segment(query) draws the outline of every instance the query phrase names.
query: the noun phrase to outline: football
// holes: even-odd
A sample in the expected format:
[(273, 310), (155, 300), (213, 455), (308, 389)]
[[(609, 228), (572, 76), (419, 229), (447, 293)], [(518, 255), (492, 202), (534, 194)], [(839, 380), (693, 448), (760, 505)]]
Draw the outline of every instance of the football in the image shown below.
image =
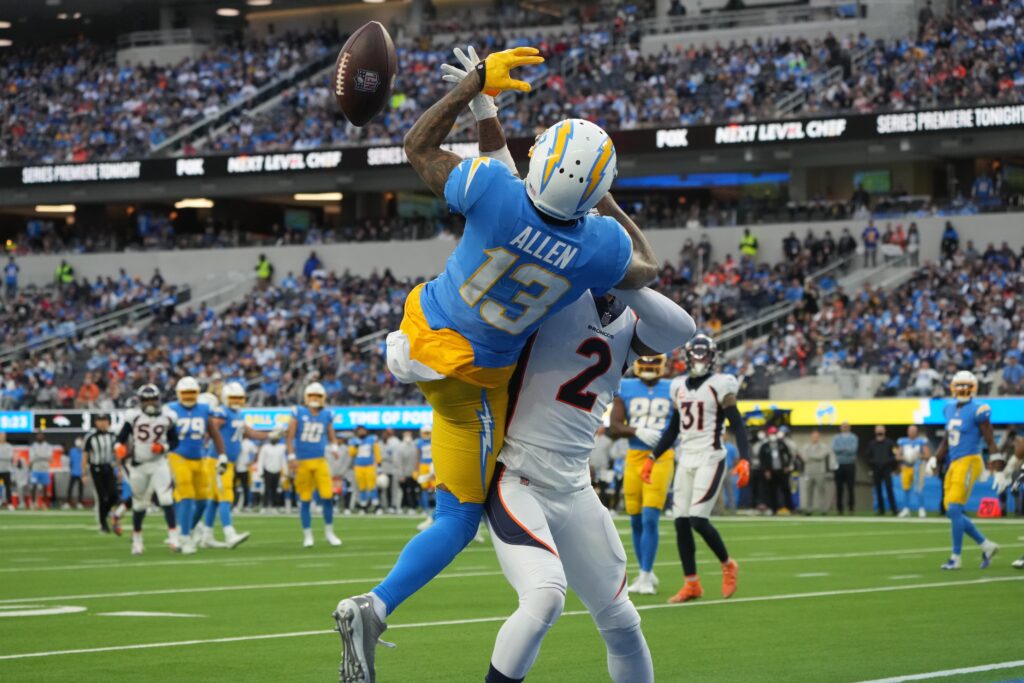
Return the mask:
[(381, 111), (388, 101), (397, 71), (397, 55), (392, 38), (380, 22), (372, 21), (358, 28), (347, 40), (339, 53), (334, 70), (334, 90), (338, 105), (347, 119), (356, 126), (363, 126)]

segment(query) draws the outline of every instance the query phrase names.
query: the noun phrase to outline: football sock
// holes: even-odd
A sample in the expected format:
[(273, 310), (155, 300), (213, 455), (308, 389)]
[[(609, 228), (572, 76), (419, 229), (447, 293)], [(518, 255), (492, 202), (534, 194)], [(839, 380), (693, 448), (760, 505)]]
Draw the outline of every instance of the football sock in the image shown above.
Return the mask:
[(966, 514), (961, 513), (962, 517), (964, 532), (977, 543), (980, 545), (985, 542), (985, 538), (976, 527), (971, 519)]
[(962, 544), (964, 528), (963, 506), (959, 504), (951, 504), (947, 506), (947, 516), (951, 521), (952, 543), (952, 551), (954, 555), (960, 555), (962, 550)]
[(132, 514), (133, 522), (133, 530), (136, 532), (141, 532), (142, 528), (143, 520), (145, 516), (145, 510), (139, 511), (133, 510)]
[(303, 529), (311, 529), (311, 501), (300, 501), (299, 508), (301, 525)]
[[(224, 501), (217, 503), (217, 508), (222, 527), (228, 527), (232, 525), (232, 516), (231, 503)], [(209, 519), (207, 522), (207, 526), (213, 527), (213, 520)]]
[(642, 542), (644, 530), (642, 516), (638, 514), (630, 516), (630, 520), (634, 550), (638, 562), (641, 566), (641, 570), (643, 570), (643, 563)]
[(684, 576), (695, 576), (697, 572), (695, 554), (696, 550), (696, 546), (692, 531), (690, 518), (686, 517), (675, 518), (676, 536), (678, 553), (682, 563)]
[(642, 570), (648, 572), (652, 571), (659, 543), (659, 531), (658, 526), (661, 514), (659, 508), (643, 507), (641, 516), (643, 528), (641, 546), (640, 565)]
[(726, 563), (729, 559), (729, 555), (718, 531), (710, 522), (706, 517), (691, 517), (690, 522), (691, 528), (699, 533), (721, 563)]
[(544, 637), (560, 616), (564, 607), (566, 587), (564, 577), (552, 578), (519, 593), (519, 607), (502, 626), (496, 639), (491, 659), (492, 669), (501, 673), (508, 678), (499, 678), (494, 680), (522, 680), (534, 663), (539, 653)]
[(331, 526), (333, 522), (334, 512), (334, 503), (333, 499), (329, 499), (322, 502), (322, 514), (324, 522), (327, 527)]
[(525, 679), (523, 678), (511, 678), (503, 674), (495, 668), (494, 664), (491, 662), (488, 673), (485, 679), (485, 683), (519, 683)]
[(175, 530), (176, 524), (176, 519), (174, 507), (173, 505), (167, 505), (162, 507), (164, 513), (166, 524), (169, 530)]
[(652, 657), (639, 625), (629, 628), (600, 630), (606, 644), (608, 672), (613, 683), (654, 683), (654, 674)]
[(182, 498), (178, 504), (177, 517), (180, 523), (182, 536), (189, 536), (193, 525), (193, 517), (196, 501), (191, 498)]
[(205, 502), (203, 517), (203, 522), (207, 528), (214, 529), (218, 504), (211, 499)]
[(454, 495), (446, 491), (437, 490), (436, 495), (436, 506), (433, 524), (410, 540), (402, 551), (390, 573), (372, 590), (387, 604), (388, 614), (442, 571), (475, 536), (483, 513), (483, 503), (460, 503)]
[(193, 511), (191, 526), (195, 528), (203, 521), (207, 503), (208, 501), (204, 499), (200, 499), (195, 501), (192, 509)]

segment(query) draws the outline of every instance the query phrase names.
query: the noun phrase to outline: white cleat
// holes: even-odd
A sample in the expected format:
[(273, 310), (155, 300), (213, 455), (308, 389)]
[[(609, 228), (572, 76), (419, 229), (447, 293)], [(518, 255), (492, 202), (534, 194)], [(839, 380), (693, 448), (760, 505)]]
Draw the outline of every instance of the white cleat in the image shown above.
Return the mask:
[(985, 540), (981, 545), (982, 555), (982, 560), (980, 566), (981, 569), (987, 569), (990, 565), (992, 560), (999, 550), (1001, 546), (989, 540)]
[(211, 533), (203, 536), (199, 542), (199, 547), (206, 549), (225, 549), (229, 547), (227, 543), (217, 540), (213, 537)]
[(1014, 561), (1011, 566), (1016, 569), (1024, 569), (1024, 555), (1022, 557)]
[(654, 595), (657, 593), (657, 589), (650, 575), (646, 575), (642, 578), (642, 582), (635, 592), (640, 595)]
[(418, 531), (422, 531), (430, 527), (433, 523), (433, 517), (428, 517), (416, 527)]
[(303, 535), (303, 548), (310, 548), (314, 547), (314, 540), (313, 535), (311, 530), (304, 530)]
[(660, 582), (657, 576), (656, 576), (652, 570), (648, 575), (653, 586), (656, 590), (660, 587)]
[(143, 543), (142, 538), (138, 537), (132, 539), (131, 551), (131, 555), (142, 555), (144, 551), (144, 547)]
[(925, 509), (926, 508), (920, 508), (918, 512), (918, 517), (921, 518), (925, 518), (927, 517), (927, 513)]
[(181, 538), (180, 551), (182, 555), (191, 555), (197, 553), (196, 541), (189, 536), (184, 536)]
[(329, 545), (333, 547), (338, 547), (342, 545), (342, 541), (335, 533), (332, 529), (325, 529), (325, 538)]
[(250, 531), (241, 533), (225, 534), (225, 544), (228, 549), (234, 549), (246, 541), (250, 538)]
[(904, 507), (899, 513), (898, 516), (900, 518), (906, 518), (910, 516), (910, 512), (909, 508)]
[(962, 564), (960, 556), (952, 556), (949, 560), (940, 567), (940, 569), (945, 570), (957, 570), (961, 569)]

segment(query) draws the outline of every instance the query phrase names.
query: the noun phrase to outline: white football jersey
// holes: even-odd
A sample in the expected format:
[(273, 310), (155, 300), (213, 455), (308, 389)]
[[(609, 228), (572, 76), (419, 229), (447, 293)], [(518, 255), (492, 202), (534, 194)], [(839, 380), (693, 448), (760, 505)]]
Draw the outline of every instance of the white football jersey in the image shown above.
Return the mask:
[(679, 412), (679, 439), (676, 449), (677, 458), (683, 467), (698, 467), (715, 462), (725, 457), (725, 449), (722, 441), (725, 418), (720, 402), (728, 395), (737, 393), (739, 385), (737, 378), (729, 374), (716, 373), (704, 378), (698, 385), (697, 380), (689, 380), (686, 374), (672, 380), (670, 395), (673, 407)]
[[(543, 324), (524, 350), (510, 384), (510, 399), (507, 422), (506, 441), (513, 441), (519, 447), (502, 452), (502, 461), (511, 469), (519, 471), (529, 468), (549, 469), (555, 479), (550, 485), (589, 484), (589, 457), (594, 447), (596, 431), (632, 357), (630, 350), (637, 319), (630, 309), (616, 302), (610, 307), (598, 303), (589, 291)], [(566, 457), (566, 463), (533, 463), (519, 462), (531, 445)]]
[[(150, 416), (139, 409), (135, 408), (124, 412), (124, 423), (131, 427), (131, 456), (136, 463), (148, 462), (164, 457), (168, 449), (168, 434), (175, 424), (174, 416), (164, 410), (156, 416)], [(156, 442), (164, 446), (164, 454), (153, 454), (152, 447)]]

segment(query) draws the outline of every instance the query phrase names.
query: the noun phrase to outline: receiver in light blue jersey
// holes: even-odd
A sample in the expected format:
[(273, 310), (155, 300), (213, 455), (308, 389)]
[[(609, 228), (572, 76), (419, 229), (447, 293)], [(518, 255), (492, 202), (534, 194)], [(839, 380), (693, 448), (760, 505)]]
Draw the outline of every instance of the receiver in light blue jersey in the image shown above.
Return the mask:
[(328, 428), (333, 422), (333, 413), (328, 408), (321, 409), (315, 416), (307, 406), (297, 406), (292, 408), (292, 417), (296, 421), (295, 442), (295, 455), (297, 460), (306, 460), (324, 457), (329, 438)]
[[(644, 427), (664, 432), (671, 415), (672, 404), (669, 393), (671, 382), (667, 379), (662, 379), (651, 385), (637, 378), (627, 378), (622, 381), (618, 395), (622, 400), (626, 410), (626, 419), (629, 426), (636, 428)], [(629, 450), (650, 451), (650, 447), (634, 436), (629, 439)]]
[(963, 457), (981, 454), (983, 441), (981, 426), (990, 422), (991, 409), (989, 405), (972, 398), (964, 403), (951, 402), (944, 407), (948, 448), (948, 458), (951, 463)]

